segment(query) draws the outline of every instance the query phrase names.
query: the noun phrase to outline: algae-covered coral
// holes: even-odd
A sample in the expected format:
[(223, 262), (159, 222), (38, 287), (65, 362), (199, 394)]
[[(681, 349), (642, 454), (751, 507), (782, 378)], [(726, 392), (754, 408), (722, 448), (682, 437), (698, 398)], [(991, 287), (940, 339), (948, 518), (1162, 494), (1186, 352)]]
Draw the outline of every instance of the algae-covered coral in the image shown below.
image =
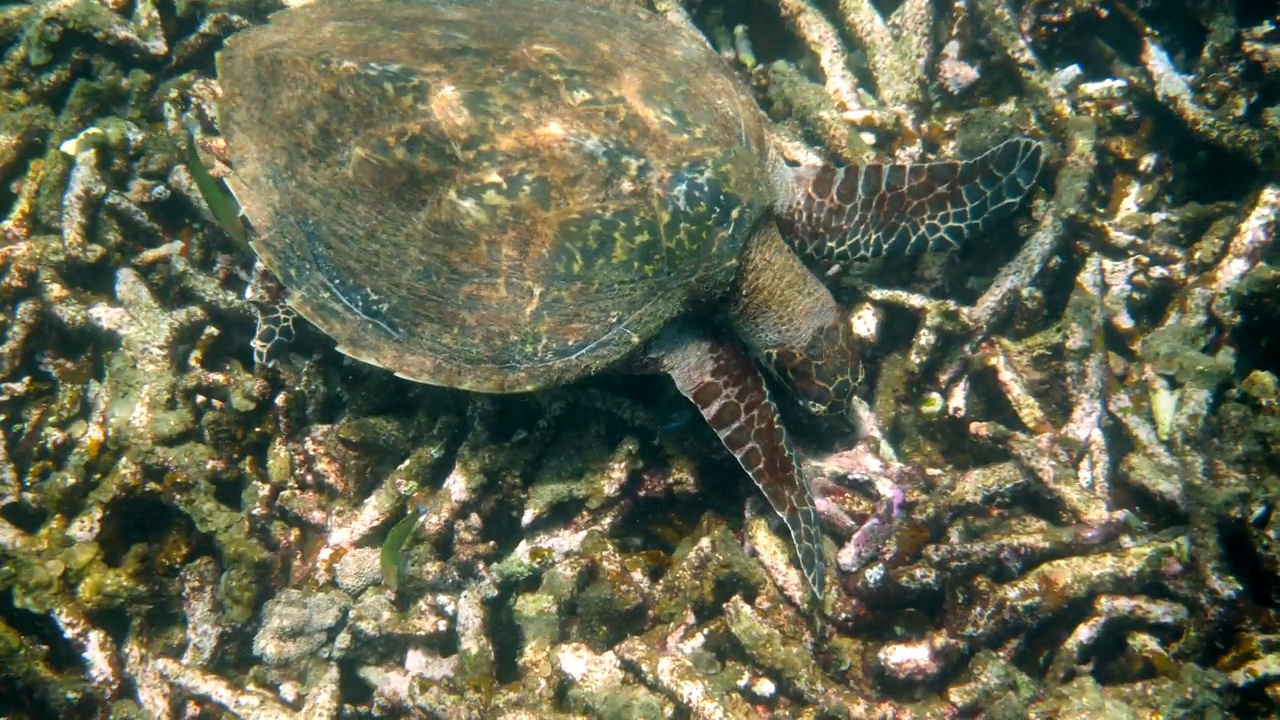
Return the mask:
[(213, 176), (231, 171), (216, 133), (213, 54), (229, 34), (264, 21), (277, 3), (53, 0), (0, 9), (0, 212), (0, 303), (0, 714), (17, 717), (138, 716), (742, 717), (747, 716), (1251, 716), (1277, 711), (1275, 492), (1280, 483), (1276, 340), (1280, 32), (1249, 3), (871, 2), (864, 0), (653, 1), (664, 22), (692, 23), (756, 91), (797, 163), (818, 157), (919, 159), (973, 154), (1013, 129), (1048, 140), (1054, 155), (1029, 210), (955, 254), (839, 268), (827, 281), (854, 309), (855, 332), (873, 343), (861, 442), (808, 458), (838, 569), (815, 618), (785, 539), (675, 392), (659, 381), (602, 379), (527, 396), (488, 397), (411, 384), (345, 358), (303, 327), (290, 355), (268, 370), (252, 366), (253, 309), (243, 298), (251, 254), (215, 222), (186, 159), (188, 132)]

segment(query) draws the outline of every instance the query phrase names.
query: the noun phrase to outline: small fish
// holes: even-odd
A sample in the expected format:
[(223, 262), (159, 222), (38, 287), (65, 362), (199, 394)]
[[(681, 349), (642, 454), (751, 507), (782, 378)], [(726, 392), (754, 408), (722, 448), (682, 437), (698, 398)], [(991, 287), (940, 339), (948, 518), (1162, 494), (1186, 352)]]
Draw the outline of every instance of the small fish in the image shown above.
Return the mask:
[(384, 584), (393, 592), (397, 591), (399, 578), (403, 570), (403, 560), (402, 551), (420, 520), (421, 514), (412, 508), (407, 515), (394, 525), (388, 533), (380, 550), (380, 570)]
[(209, 207), (215, 219), (232, 238), (247, 245), (248, 241), (248, 233), (241, 217), (241, 209), (233, 195), (218, 179), (213, 177), (199, 159), (193, 131), (189, 128), (185, 128), (187, 137), (186, 156), (188, 166), (197, 186)]

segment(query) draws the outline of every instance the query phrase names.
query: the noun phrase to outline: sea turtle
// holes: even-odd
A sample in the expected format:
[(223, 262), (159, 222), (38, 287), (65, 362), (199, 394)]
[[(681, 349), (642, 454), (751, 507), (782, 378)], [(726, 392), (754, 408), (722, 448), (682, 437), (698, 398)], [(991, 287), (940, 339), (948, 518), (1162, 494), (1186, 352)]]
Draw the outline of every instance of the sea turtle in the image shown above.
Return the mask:
[(218, 55), (219, 124), (235, 169), (228, 182), (255, 231), (254, 250), (287, 291), (288, 306), (336, 341), (341, 352), (414, 381), (490, 393), (531, 391), (603, 371), (665, 372), (695, 405), (786, 523), (808, 584), (819, 598), (824, 587), (824, 556), (816, 508), (761, 367), (813, 413), (843, 415), (861, 374), (859, 353), (848, 315), (805, 263), (819, 264), (954, 247), (996, 214), (1015, 206), (1033, 184), (1042, 162), (1041, 144), (1029, 139), (1010, 140), (972, 161), (800, 169), (786, 165), (769, 137), (767, 120), (742, 82), (702, 38), (638, 9), (566, 0), (358, 0), (313, 4), (276, 13), (267, 24), (234, 35)]

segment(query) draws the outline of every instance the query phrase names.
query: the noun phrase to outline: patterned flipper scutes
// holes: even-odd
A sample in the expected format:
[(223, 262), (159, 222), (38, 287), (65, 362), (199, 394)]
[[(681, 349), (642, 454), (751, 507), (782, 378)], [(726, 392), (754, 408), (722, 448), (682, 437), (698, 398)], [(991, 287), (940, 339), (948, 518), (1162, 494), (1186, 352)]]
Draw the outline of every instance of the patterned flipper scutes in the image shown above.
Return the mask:
[(736, 341), (710, 337), (685, 328), (666, 332), (658, 342), (661, 368), (672, 376), (679, 390), (691, 400), (786, 524), (797, 552), (801, 568), (816, 598), (820, 600), (824, 593), (825, 563), (819, 520), (813, 496), (798, 463), (798, 459), (761, 373), (745, 350)]
[(798, 168), (793, 174), (798, 188), (795, 201), (780, 210), (779, 224), (785, 238), (808, 261), (829, 266), (880, 257), (953, 249), (992, 220), (1015, 208), (1035, 183), (1043, 161), (1043, 144), (1025, 137), (1005, 142), (972, 160), (905, 164), (876, 164), (842, 167), (828, 166)]
[(254, 305), (257, 315), (257, 325), (254, 337), (251, 342), (255, 365), (263, 367), (270, 367), (285, 354), (296, 336), (296, 313), (285, 301), (286, 290), (262, 262), (258, 261), (254, 265), (251, 281), (245, 292), (246, 298)]

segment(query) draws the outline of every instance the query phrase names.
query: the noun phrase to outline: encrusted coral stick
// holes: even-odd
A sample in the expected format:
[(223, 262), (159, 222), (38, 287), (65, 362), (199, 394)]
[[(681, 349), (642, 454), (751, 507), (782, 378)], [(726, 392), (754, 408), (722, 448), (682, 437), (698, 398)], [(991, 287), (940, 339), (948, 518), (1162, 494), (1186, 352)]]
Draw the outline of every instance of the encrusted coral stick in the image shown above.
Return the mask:
[[(604, 714), (617, 707), (619, 689), (627, 687), (625, 674), (616, 655), (611, 650), (599, 655), (584, 643), (565, 643), (555, 648), (551, 654), (553, 663), (570, 685), (568, 692), (571, 702), (580, 702), (586, 709), (598, 714)], [(641, 688), (631, 691), (633, 697), (648, 690)], [(651, 703), (656, 696), (640, 696)]]
[(39, 325), (43, 307), (38, 299), (31, 298), (19, 302), (11, 313), (3, 343), (0, 343), (0, 380), (7, 378), (19, 364), (26, 349), (27, 341)]
[(1182, 511), (1186, 509), (1186, 497), (1181, 468), (1178, 461), (1169, 451), (1162, 441), (1155, 426), (1135, 408), (1134, 402), (1127, 391), (1120, 390), (1107, 394), (1107, 406), (1111, 415), (1118, 419), (1126, 434), (1136, 446), (1136, 452), (1130, 453), (1123, 460), (1122, 471), (1129, 481), (1138, 484), (1154, 496), (1166, 501)]
[(838, 8), (846, 26), (863, 47), (874, 77), (880, 99), (909, 121), (914, 107), (919, 104), (928, 49), (932, 36), (932, 4), (926, 0), (907, 0), (894, 14), (896, 27), (891, 27), (869, 0), (840, 0)]
[[(823, 86), (811, 81), (798, 67), (784, 60), (778, 60), (761, 67), (767, 82), (767, 96), (774, 111), (788, 113), (802, 126), (821, 140), (825, 149), (845, 162), (859, 164), (868, 161), (874, 155), (858, 128), (879, 129), (894, 128), (899, 124), (897, 116), (886, 110), (865, 110), (853, 123), (849, 113), (840, 111), (841, 103), (833, 98)], [(806, 152), (796, 152), (796, 145), (788, 142), (780, 147), (788, 160), (810, 165), (823, 163), (821, 156), (806, 146)], [(774, 131), (775, 136), (781, 136), (787, 127), (778, 124)]]
[(44, 5), (39, 19), (35, 22), (28, 48), (31, 65), (44, 66), (54, 59), (51, 51), (46, 45), (46, 38), (56, 33), (45, 28), (50, 25), (91, 32), (97, 41), (136, 56), (147, 58), (162, 58), (170, 52), (161, 27), (160, 17), (154, 2), (147, 0), (137, 3), (132, 22), (108, 8), (105, 3), (76, 0), (57, 0)]
[[(118, 689), (121, 680), (117, 654), (117, 645), (111, 636), (91, 623), (82, 606), (70, 595), (63, 591), (56, 600), (57, 605), (49, 611), (49, 615), (68, 641), (79, 650), (84, 664), (86, 676), (107, 696)], [(39, 554), (44, 542), (36, 540), (0, 517), (0, 549), (4, 550), (6, 566), (17, 569), (24, 565), (30, 567), (43, 567), (44, 563)], [(13, 556), (20, 558), (17, 563), (12, 561)]]
[(88, 677), (100, 687), (115, 689), (120, 681), (116, 655), (117, 650), (115, 641), (104, 631), (93, 626), (85, 615), (69, 601), (68, 603), (52, 611), (52, 617), (62, 631), (65, 637), (80, 648), (81, 656), (85, 663)]
[(276, 699), (260, 691), (239, 688), (220, 677), (197, 668), (188, 667), (177, 661), (167, 658), (152, 658), (152, 665), (172, 686), (181, 690), (207, 699), (248, 720), (280, 720), (296, 717), (294, 713)]
[(173, 704), (172, 689), (168, 682), (159, 672), (143, 645), (142, 638), (131, 634), (124, 649), (125, 663), (125, 671), (130, 677), (134, 685), (137, 699), (147, 717), (158, 718), (171, 717)]
[(1196, 102), (1190, 86), (1177, 71), (1164, 48), (1149, 35), (1142, 40), (1142, 63), (1151, 79), (1155, 96), (1184, 122), (1190, 130), (1209, 142), (1224, 148), (1247, 159), (1260, 167), (1275, 167), (1277, 144), (1272, 137), (1266, 137), (1243, 123), (1225, 121), (1215, 116), (1212, 111)]
[(1092, 490), (1096, 497), (1110, 498), (1110, 457), (1101, 425), (1105, 410), (1104, 380), (1105, 366), (1105, 349), (1102, 337), (1104, 289), (1100, 254), (1093, 253), (1086, 260), (1083, 268), (1077, 277), (1077, 286), (1067, 304), (1065, 350), (1071, 371), (1070, 382), (1072, 413), (1061, 434), (1072, 439), (1083, 449), (1077, 468), (1077, 479), (1081, 486)]
[[(1071, 514), (1088, 525), (1099, 526), (1113, 519), (1108, 507), (1107, 487), (1097, 487), (1097, 472), (1091, 470), (1090, 484), (1086, 484), (1086, 478), (1078, 475), (1079, 454), (1066, 447), (1058, 433), (1046, 433), (1032, 437), (1021, 433), (1011, 433), (1002, 440), (1018, 459), (1031, 470), (1042, 483), (1061, 500)], [(972, 423), (969, 430), (977, 437), (992, 437), (994, 427), (989, 423)]]
[[(1160, 330), (1171, 330), (1177, 328), (1197, 334), (1208, 342), (1212, 314), (1229, 330), (1238, 319), (1231, 305), (1231, 290), (1238, 285), (1244, 276), (1259, 263), (1264, 249), (1273, 241), (1277, 224), (1280, 220), (1280, 184), (1274, 183), (1262, 188), (1252, 209), (1228, 244), (1227, 250), (1215, 267), (1186, 289), (1170, 307), (1161, 324)], [(1210, 389), (1193, 382), (1183, 386), (1174, 424), (1194, 438), (1198, 432), (1200, 423), (1208, 409)], [(1153, 372), (1155, 368), (1148, 367), (1147, 372)]]
[(67, 251), (74, 257), (84, 257), (88, 251), (88, 230), (93, 216), (108, 190), (98, 167), (98, 153), (96, 148), (89, 148), (76, 155), (62, 206), (62, 232)]
[(878, 288), (868, 286), (862, 290), (868, 299), (876, 302), (887, 303), (922, 312), (926, 312), (938, 309), (951, 312), (958, 315), (967, 308), (954, 301), (944, 298), (935, 299), (922, 294), (907, 290), (891, 288)]
[(1231, 292), (1258, 263), (1264, 250), (1274, 241), (1277, 229), (1280, 224), (1280, 183), (1272, 183), (1263, 188), (1249, 214), (1240, 225), (1228, 246), (1227, 251), (1213, 270), (1190, 292), (1196, 294), (1199, 302), (1209, 302), (1208, 308), (1214, 317), (1224, 324), (1228, 330), (1239, 321), (1238, 313), (1231, 307)]
[(99, 328), (119, 334), (123, 352), (134, 363), (145, 379), (138, 392), (137, 404), (131, 416), (112, 427), (133, 439), (154, 439), (180, 433), (190, 422), (188, 410), (170, 408), (176, 384), (173, 369), (175, 344), (192, 328), (207, 323), (208, 315), (200, 307), (190, 306), (173, 311), (164, 308), (140, 274), (131, 268), (122, 268), (116, 272), (115, 291), (117, 303), (99, 302), (88, 309), (88, 315)]
[(995, 371), (996, 379), (1018, 417), (1027, 428), (1036, 433), (1048, 431), (1051, 427), (1038, 401), (1027, 386), (1023, 373), (1018, 371), (1006, 349), (1009, 341), (997, 338), (991, 350), (985, 356), (984, 361)]
[(480, 686), (493, 682), (494, 664), (494, 653), (493, 642), (487, 633), (489, 615), (485, 603), (495, 591), (490, 583), (482, 582), (467, 588), (461, 593), (457, 602), (457, 625), (459, 665), (458, 672), (459, 680), (471, 686)]
[(1105, 593), (1130, 594), (1147, 584), (1158, 580), (1163, 562), (1176, 554), (1176, 542), (1158, 542), (1098, 555), (1069, 557), (1047, 562), (1016, 580), (1000, 585), (998, 589), (972, 606), (956, 631), (957, 635), (972, 642), (991, 643), (1007, 638), (1013, 630), (1042, 622), (1074, 601)]
[(1123, 624), (1178, 626), (1186, 622), (1189, 613), (1185, 606), (1169, 601), (1107, 594), (1094, 598), (1092, 615), (1077, 627), (1056, 654), (1050, 675), (1059, 681), (1066, 681), (1070, 672), (1076, 665), (1085, 661), (1087, 653), (1095, 647), (1107, 627)]
[[(1189, 512), (1195, 573), (1211, 599), (1207, 614), (1215, 622), (1231, 622), (1228, 613), (1245, 590), (1224, 562), (1228, 554), (1218, 528), (1220, 521), (1203, 489), (1224, 483), (1223, 472), (1202, 450), (1203, 425), (1214, 398), (1215, 389), (1194, 378), (1182, 385), (1176, 397), (1158, 381), (1154, 398), (1164, 398), (1152, 408), (1158, 413), (1155, 435), (1168, 437), (1179, 467), (1185, 506)], [(1230, 304), (1230, 293), (1259, 262), (1263, 251), (1274, 239), (1280, 208), (1280, 185), (1273, 183), (1263, 188), (1217, 264), (1177, 298), (1166, 314), (1160, 329), (1189, 335), (1196, 351), (1208, 344), (1214, 331), (1211, 315), (1229, 328), (1238, 320)], [(1152, 445), (1144, 423), (1137, 420), (1128, 398), (1119, 399), (1115, 408), (1135, 436)], [(1164, 452), (1149, 453), (1156, 471), (1168, 466)], [(1137, 481), (1160, 476), (1138, 467), (1129, 475)], [(1155, 374), (1157, 369), (1148, 365), (1144, 372)], [(1161, 406), (1173, 403), (1177, 399), (1173, 410)]]
[(744, 536), (754, 551), (756, 559), (761, 563), (765, 572), (784, 597), (798, 607), (803, 607), (808, 597), (808, 592), (803, 575), (791, 560), (791, 550), (786, 541), (770, 528), (768, 519), (761, 516), (755, 516), (748, 519), (744, 528)]
[(1007, 0), (976, 0), (976, 8), (982, 23), (989, 31), (989, 39), (995, 42), (1015, 64), (1024, 83), (1030, 91), (1029, 98), (1039, 106), (1042, 113), (1058, 127), (1065, 127), (1075, 116), (1071, 103), (1065, 93), (1054, 83), (1050, 74), (1043, 66), (1019, 31), (1018, 23), (1014, 19), (1007, 4)]
[(7, 442), (5, 437), (0, 436), (0, 508), (21, 499), (22, 487), (20, 479), (7, 450)]
[(783, 18), (817, 57), (824, 76), (827, 94), (847, 112), (865, 111), (865, 107), (858, 95), (858, 84), (848, 65), (848, 59), (837, 30), (818, 9), (807, 0), (775, 0)]
[(725, 616), (729, 631), (760, 666), (792, 686), (811, 703), (828, 702), (841, 709), (844, 717), (873, 717), (872, 709), (861, 697), (831, 682), (809, 654), (793, 654), (783, 649), (789, 645), (777, 629), (770, 626), (757, 610), (743, 600), (741, 596), (736, 595), (725, 604)]
[(704, 675), (683, 655), (663, 652), (650, 647), (641, 637), (632, 637), (613, 649), (622, 662), (639, 675), (646, 684), (662, 692), (679, 703), (695, 718), (710, 720), (749, 717), (752, 713), (746, 702), (735, 694), (722, 693), (706, 681)]

